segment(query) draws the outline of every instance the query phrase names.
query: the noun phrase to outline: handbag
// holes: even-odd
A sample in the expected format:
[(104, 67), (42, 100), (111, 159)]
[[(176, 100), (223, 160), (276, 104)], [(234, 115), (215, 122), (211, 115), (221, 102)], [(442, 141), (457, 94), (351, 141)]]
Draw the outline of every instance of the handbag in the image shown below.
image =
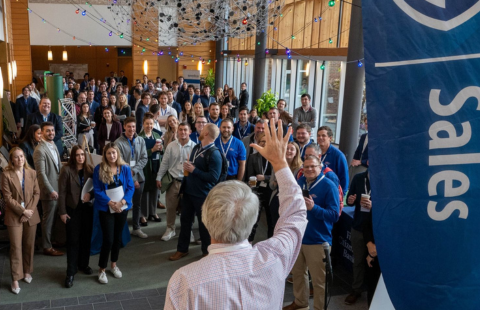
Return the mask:
[(90, 151), (86, 136), (83, 136), (83, 138), (82, 149), (87, 151), (86, 158), (87, 164), (89, 164), (94, 167), (95, 167), (102, 162), (102, 156), (100, 155), (95, 154)]
[(167, 171), (163, 177), (162, 177), (161, 181), (162, 185), (161, 188), (161, 192), (162, 194), (166, 192), (172, 184), (173, 182), (173, 178), (169, 172), (168, 169)]

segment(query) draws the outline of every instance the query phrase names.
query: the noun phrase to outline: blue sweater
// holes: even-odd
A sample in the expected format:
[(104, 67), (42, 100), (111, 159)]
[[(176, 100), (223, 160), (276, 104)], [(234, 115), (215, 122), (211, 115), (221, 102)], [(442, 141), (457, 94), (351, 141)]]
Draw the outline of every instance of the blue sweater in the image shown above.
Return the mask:
[[(308, 224), (301, 244), (311, 245), (320, 244), (327, 242), (331, 245), (332, 243), (332, 228), (334, 223), (338, 221), (339, 217), (339, 194), (337, 186), (325, 176), (316, 186), (310, 189), (310, 195), (314, 201), (314, 206), (311, 210), (307, 211)], [(305, 176), (302, 176), (297, 182), (302, 189), (307, 189), (307, 184)], [(317, 178), (317, 180), (323, 176), (321, 173)], [(315, 184), (315, 180), (311, 185)]]
[(194, 156), (201, 153), (203, 149), (199, 149), (202, 147), (199, 143), (192, 151), (190, 155), (190, 162), (193, 162), (195, 167), (194, 171), (185, 178), (185, 193), (191, 196), (206, 198), (209, 192), (218, 182), (221, 173), (222, 165), (222, 158), (219, 150), (213, 151), (210, 156), (208, 164), (205, 157), (206, 151), (194, 159)]
[(337, 148), (330, 144), (330, 145), (326, 153), (321, 155), (321, 157), (325, 166), (325, 164), (334, 171), (340, 181), (340, 184), (344, 193), (347, 191), (348, 187), (349, 178), (348, 167), (347, 161), (345, 155)]
[[(110, 212), (109, 210), (108, 203), (111, 199), (106, 195), (106, 191), (108, 188), (108, 184), (103, 183), (99, 178), (100, 165), (98, 165), (94, 168), (93, 181), (95, 199), (94, 204), (94, 208), (99, 211)], [(125, 199), (128, 207), (127, 210), (130, 210), (132, 207), (132, 200), (133, 194), (135, 190), (131, 172), (129, 166), (125, 165), (121, 167), (119, 175), (119, 180), (123, 185), (124, 195), (123, 199)]]

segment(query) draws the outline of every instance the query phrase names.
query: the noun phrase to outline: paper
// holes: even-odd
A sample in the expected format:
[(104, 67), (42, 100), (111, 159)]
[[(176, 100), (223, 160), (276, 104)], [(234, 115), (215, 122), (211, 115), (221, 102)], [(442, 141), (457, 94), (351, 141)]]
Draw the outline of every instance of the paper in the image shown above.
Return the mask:
[(118, 120), (122, 120), (121, 121), (126, 119), (127, 116), (125, 115), (117, 115)]
[(87, 192), (88, 193), (93, 190), (93, 182), (92, 178), (88, 178), (84, 185), (83, 190), (82, 188), (81, 196), (82, 202), (86, 202), (83, 199), (83, 198)]
[(267, 187), (267, 183), (263, 181), (262, 180), (259, 186), (262, 187), (266, 188)]
[(132, 168), (136, 165), (136, 161), (135, 160), (131, 160), (130, 163), (130, 168)]
[[(122, 200), (124, 196), (123, 186), (119, 186), (113, 189), (107, 189), (106, 191), (106, 195), (114, 202), (118, 202)], [(128, 206), (127, 205), (123, 205), (121, 209), (123, 210), (127, 209)], [(115, 213), (115, 211), (111, 208), (109, 207), (111, 213)]]

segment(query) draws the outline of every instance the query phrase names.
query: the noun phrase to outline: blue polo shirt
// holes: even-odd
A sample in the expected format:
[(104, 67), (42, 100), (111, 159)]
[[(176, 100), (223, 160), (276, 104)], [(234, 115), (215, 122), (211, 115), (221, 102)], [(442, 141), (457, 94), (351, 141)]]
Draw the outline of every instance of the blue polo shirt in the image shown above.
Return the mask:
[(207, 122), (210, 123), (215, 124), (219, 129), (222, 121), (223, 120), (219, 117), (215, 123), (213, 120), (209, 117), (211, 116), (207, 116)]
[(326, 153), (321, 155), (321, 159), (324, 165), (325, 165), (333, 170), (337, 176), (340, 182), (340, 184), (344, 193), (347, 191), (348, 187), (349, 178), (348, 167), (347, 161), (345, 155), (337, 148), (330, 144), (330, 145)]
[(198, 144), (200, 143), (199, 136), (200, 134), (198, 132), (194, 132), (189, 135), (190, 139), (191, 140), (195, 143)]
[(228, 142), (224, 144), (220, 135), (215, 141), (215, 145), (225, 156), (229, 164), (228, 171), (228, 176), (238, 175), (238, 161), (246, 161), (246, 150), (244, 145), (241, 140), (240, 140), (232, 135)]
[(302, 147), (299, 146), (301, 145), (299, 145), (297, 141), (297, 143), (299, 147), (302, 161), (304, 161), (306, 147), (312, 143), (312, 140), (310, 140), (307, 144)]
[(254, 125), (249, 122), (247, 122), (246, 126), (242, 127), (240, 126), (240, 122), (238, 122), (234, 124), (233, 136), (241, 140), (250, 134), (254, 132)]

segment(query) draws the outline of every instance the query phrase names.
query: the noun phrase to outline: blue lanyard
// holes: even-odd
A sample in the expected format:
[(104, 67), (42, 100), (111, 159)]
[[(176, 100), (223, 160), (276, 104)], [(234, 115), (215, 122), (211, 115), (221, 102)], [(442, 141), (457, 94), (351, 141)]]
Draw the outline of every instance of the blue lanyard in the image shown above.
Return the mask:
[(43, 118), (44, 122), (47, 122), (48, 120), (48, 118), (49, 114), (45, 117), (44, 115)]
[(199, 136), (198, 132), (195, 132), (195, 143), (198, 144), (199, 142), (198, 138)]
[(81, 188), (83, 188), (84, 180), (84, 176), (80, 176), (82, 177), (79, 176), (79, 181), (80, 181)]
[(250, 122), (249, 124), (248, 120), (244, 130), (243, 129), (243, 134), (240, 130), (240, 121), (238, 124), (238, 131), (240, 139), (244, 139), (242, 138), (245, 137), (247, 131), (248, 131), (249, 126)]
[(166, 115), (167, 111), (168, 111), (168, 107), (164, 110), (161, 108), (160, 107), (161, 113), (162, 116)]
[(117, 188), (119, 185), (119, 169), (117, 165), (117, 173), (118, 174), (114, 175), (114, 181), (116, 185)]
[(135, 145), (134, 147), (135, 142), (135, 138), (132, 139), (132, 143), (130, 140), (130, 139), (127, 138), (127, 139), (129, 143), (131, 148), (131, 152), (132, 156), (131, 155), (131, 160), (134, 160), (135, 156), (134, 158)]
[(24, 191), (25, 187), (25, 170), (23, 167), (23, 175), (22, 184), (21, 184), (22, 186), (23, 198), (26, 199), (25, 194), (25, 189)]

